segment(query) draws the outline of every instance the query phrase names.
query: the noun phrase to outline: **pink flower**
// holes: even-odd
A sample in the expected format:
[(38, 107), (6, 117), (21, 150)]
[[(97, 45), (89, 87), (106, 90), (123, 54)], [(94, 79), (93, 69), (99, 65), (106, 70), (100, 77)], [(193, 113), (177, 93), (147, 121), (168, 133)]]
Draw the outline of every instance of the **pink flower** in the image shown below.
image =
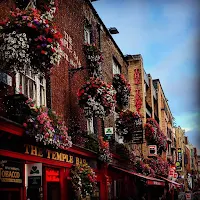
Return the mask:
[(23, 126), (26, 127), (27, 127), (27, 123), (23, 123)]

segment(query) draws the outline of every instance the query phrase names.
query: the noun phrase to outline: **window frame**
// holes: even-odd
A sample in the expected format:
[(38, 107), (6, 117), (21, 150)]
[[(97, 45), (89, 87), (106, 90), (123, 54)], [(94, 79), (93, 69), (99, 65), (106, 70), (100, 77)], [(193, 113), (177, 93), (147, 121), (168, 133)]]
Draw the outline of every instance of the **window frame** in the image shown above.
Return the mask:
[[(47, 96), (46, 91), (47, 93), (46, 81), (45, 77), (40, 74), (31, 74), (31, 70), (28, 71), (23, 73), (19, 72), (16, 72), (15, 81), (16, 79), (16, 93), (21, 93), (28, 97), (29, 98), (33, 99), (34, 102), (36, 106), (46, 106), (47, 100)], [(29, 86), (25, 85), (25, 82), (26, 78), (29, 85), (30, 81), (30, 80), (35, 83), (35, 87), (33, 90), (33, 96), (30, 95), (30, 90)], [(27, 86), (27, 93), (29, 94), (26, 94), (25, 89)], [(43, 87), (43, 92), (41, 93), (41, 87), (42, 89)], [(42, 84), (41, 81), (41, 76), (42, 78)], [(41, 94), (42, 94), (43, 95), (41, 99)]]
[(87, 119), (87, 128), (88, 134), (94, 134), (95, 133), (94, 128), (94, 117), (93, 117), (89, 119)]
[(113, 75), (117, 74), (121, 74), (121, 67), (115, 58), (113, 56), (113, 60), (112, 69)]

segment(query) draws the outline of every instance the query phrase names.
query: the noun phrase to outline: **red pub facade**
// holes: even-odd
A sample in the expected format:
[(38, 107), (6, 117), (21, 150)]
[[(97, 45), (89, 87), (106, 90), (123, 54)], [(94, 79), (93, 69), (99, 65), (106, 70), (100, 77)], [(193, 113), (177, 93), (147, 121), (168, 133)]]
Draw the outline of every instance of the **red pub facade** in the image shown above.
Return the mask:
[[(109, 165), (98, 161), (98, 155), (93, 151), (73, 142), (73, 146), (65, 150), (52, 148), (44, 145), (24, 136), (25, 132), (24, 128), (20, 122), (10, 117), (12, 112), (7, 112), (4, 99), (19, 92), (18, 86), (22, 87), (20, 92), (27, 96), (32, 97), (36, 91), (38, 82), (25, 75), (20, 79), (28, 81), (29, 87), (26, 81), (21, 81), (20, 84), (16, 74), (4, 74), (5, 80), (0, 83), (0, 110), (1, 114), (0, 121), (0, 178), (1, 180), (0, 195), (3, 199), (8, 200), (42, 199), (47, 200), (70, 200), (74, 199), (73, 190), (71, 184), (70, 170), (73, 164), (88, 163), (95, 172), (97, 176), (97, 188), (94, 195), (85, 199), (99, 199), (103, 200), (112, 199), (125, 199), (129, 197), (139, 197), (145, 192), (149, 195), (149, 199), (154, 199), (155, 193), (148, 191), (154, 191), (158, 187), (163, 189), (165, 185), (165, 181), (135, 173), (127, 169), (126, 162), (122, 157), (113, 152), (113, 161)], [(56, 6), (57, 10), (55, 16), (55, 22), (58, 29), (63, 36), (64, 55), (61, 63), (52, 70), (51, 75), (47, 77), (44, 81), (40, 81), (40, 89), (36, 96), (39, 100), (38, 105), (42, 103), (56, 112), (61, 115), (67, 127), (73, 132), (75, 126), (79, 126), (81, 130), (85, 130), (100, 135), (104, 136), (104, 128), (110, 127), (114, 127), (115, 116), (112, 114), (102, 120), (98, 118), (93, 118), (92, 122), (87, 120), (84, 115), (83, 111), (78, 104), (77, 91), (85, 82), (89, 77), (86, 57), (83, 48), (84, 43), (94, 43), (102, 52), (104, 60), (101, 66), (103, 75), (103, 80), (109, 83), (112, 83), (113, 74), (122, 73), (127, 80), (128, 78), (128, 65), (121, 51), (115, 42), (93, 7), (90, 1), (78, 0), (68, 0), (70, 1), (56, 0)], [(1, 18), (5, 18), (10, 10), (17, 6), (15, 0), (0, 1), (1, 12), (0, 13)], [(36, 84), (36, 89), (31, 90), (32, 85)], [(16, 111), (16, 105), (13, 105), (13, 110)]]

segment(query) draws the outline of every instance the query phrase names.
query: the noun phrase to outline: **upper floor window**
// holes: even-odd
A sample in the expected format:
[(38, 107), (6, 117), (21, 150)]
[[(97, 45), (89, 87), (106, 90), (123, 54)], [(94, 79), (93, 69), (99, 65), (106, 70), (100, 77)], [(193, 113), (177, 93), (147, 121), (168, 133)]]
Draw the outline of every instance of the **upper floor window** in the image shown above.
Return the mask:
[(121, 72), (121, 68), (119, 64), (114, 60), (116, 59), (113, 59), (113, 75), (118, 74), (122, 73)]
[(16, 74), (16, 88), (17, 92), (20, 92), (29, 98), (30, 98), (34, 101), (36, 106), (40, 106), (41, 105), (46, 106), (46, 79), (41, 75), (37, 74), (37, 75), (32, 72), (31, 68), (26, 68), (26, 69), (22, 74), (21, 72)]
[(94, 117), (92, 117), (92, 118), (87, 120), (87, 130), (89, 133), (90, 134), (94, 134)]
[(84, 28), (84, 43), (91, 44), (92, 43), (92, 39), (91, 26), (90, 24), (87, 23), (89, 22), (85, 23)]
[[(118, 135), (117, 131), (116, 130), (116, 126), (115, 129), (114, 133), (115, 137), (115, 141), (119, 143), (123, 143), (123, 136)], [(114, 112), (114, 122), (116, 122), (116, 121), (119, 116), (120, 115), (116, 112)]]

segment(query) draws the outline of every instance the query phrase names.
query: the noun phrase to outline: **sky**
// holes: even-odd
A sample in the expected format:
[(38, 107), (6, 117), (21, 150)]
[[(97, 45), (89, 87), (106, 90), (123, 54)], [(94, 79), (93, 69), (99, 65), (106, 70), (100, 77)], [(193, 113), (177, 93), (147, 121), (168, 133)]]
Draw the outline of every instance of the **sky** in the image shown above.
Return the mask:
[(113, 0), (100, 0), (92, 3), (107, 28), (114, 27), (118, 28), (119, 34), (112, 35), (117, 44), (124, 54), (141, 54), (143, 58), (143, 62), (146, 73), (150, 73), (153, 79), (159, 78), (172, 113), (176, 121), (176, 125), (185, 130), (190, 142), (200, 150), (200, 108), (198, 96), (199, 96), (200, 74), (198, 68), (198, 64), (200, 60), (198, 57), (198, 46), (200, 46), (200, 30), (198, 22), (200, 18), (200, 4), (199, 0)]

